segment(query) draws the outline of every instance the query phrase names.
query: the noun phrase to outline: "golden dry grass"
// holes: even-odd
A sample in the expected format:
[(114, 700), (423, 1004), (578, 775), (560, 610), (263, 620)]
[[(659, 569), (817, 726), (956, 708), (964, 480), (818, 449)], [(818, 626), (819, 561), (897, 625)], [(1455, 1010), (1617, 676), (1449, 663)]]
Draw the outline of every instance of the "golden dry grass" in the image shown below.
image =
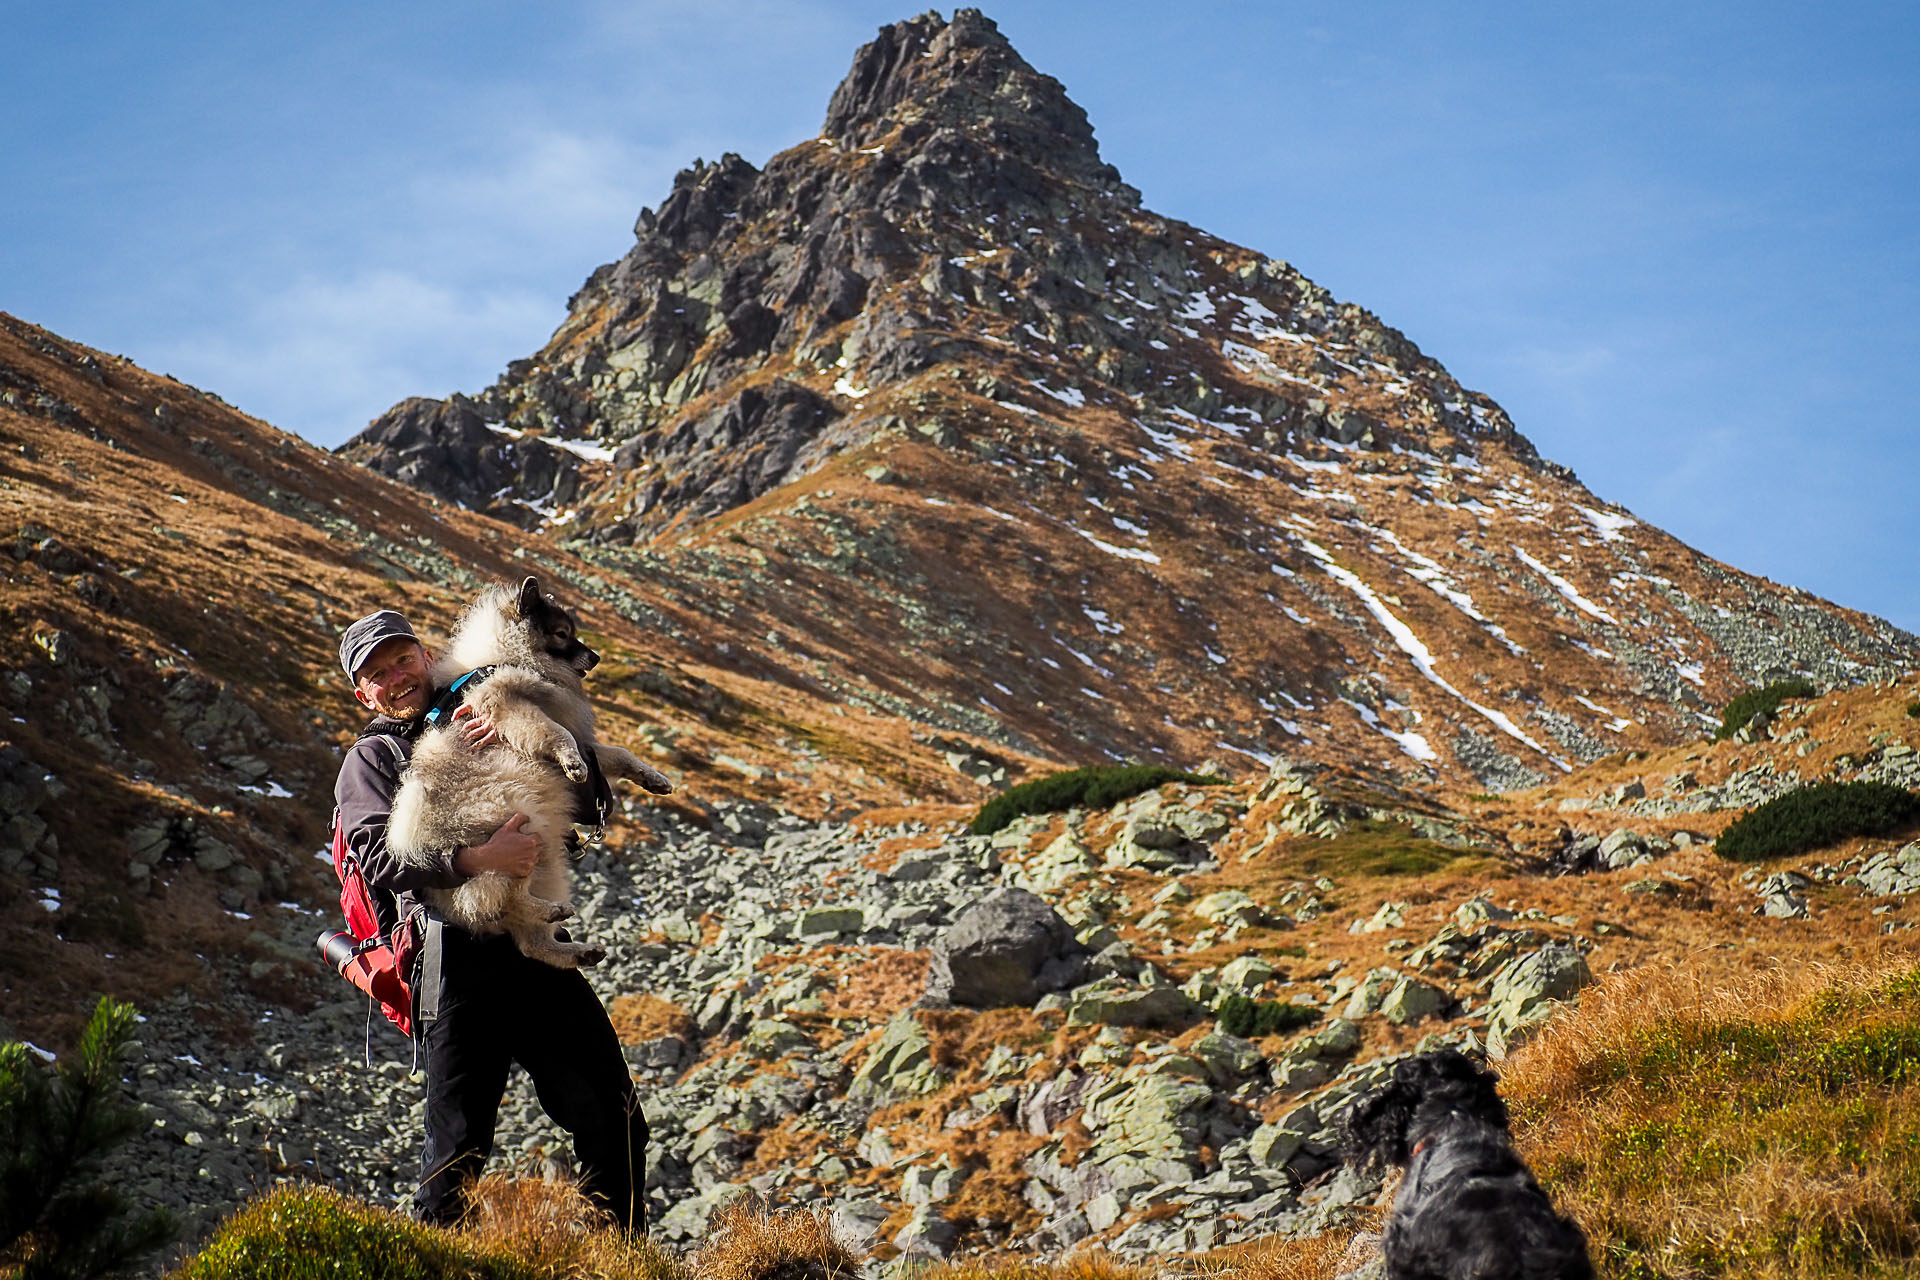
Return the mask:
[(470, 1213), (457, 1234), (479, 1254), (510, 1259), (539, 1280), (689, 1280), (686, 1264), (648, 1239), (631, 1239), (608, 1227), (606, 1218), (571, 1182), (487, 1175), (474, 1185)]
[(1502, 1085), (1515, 1107), (1521, 1149), (1563, 1209), (1587, 1229), (1601, 1274), (1613, 1277), (1845, 1277), (1909, 1275), (1920, 1263), (1920, 970), (1911, 956), (1890, 950), (1852, 961), (1737, 973), (1719, 953), (1703, 953), (1687, 964), (1608, 977), (1507, 1065)]
[(724, 1207), (710, 1222), (707, 1236), (691, 1260), (691, 1275), (698, 1280), (853, 1280), (861, 1274), (862, 1257), (834, 1231), (829, 1213), (823, 1209), (778, 1211), (758, 1197), (744, 1196)]
[(931, 1264), (915, 1272), (916, 1280), (1149, 1280), (1162, 1273), (1154, 1264), (1124, 1259), (1096, 1250), (1085, 1250), (1053, 1260), (1042, 1260), (1023, 1255), (984, 1256), (959, 1262)]
[(659, 997), (648, 994), (616, 996), (610, 1003), (609, 1014), (614, 1028), (622, 1044), (636, 1044), (667, 1035), (674, 1035), (690, 1040), (695, 1036), (695, 1025), (691, 1015), (679, 1006)]
[(1368, 1210), (1360, 1223), (1371, 1230), (1364, 1236), (1360, 1225), (1299, 1239), (1271, 1237), (1218, 1250), (1195, 1259), (1196, 1270), (1207, 1280), (1328, 1280), (1359, 1264), (1377, 1250), (1377, 1237), (1369, 1232), (1376, 1230), (1385, 1211)]

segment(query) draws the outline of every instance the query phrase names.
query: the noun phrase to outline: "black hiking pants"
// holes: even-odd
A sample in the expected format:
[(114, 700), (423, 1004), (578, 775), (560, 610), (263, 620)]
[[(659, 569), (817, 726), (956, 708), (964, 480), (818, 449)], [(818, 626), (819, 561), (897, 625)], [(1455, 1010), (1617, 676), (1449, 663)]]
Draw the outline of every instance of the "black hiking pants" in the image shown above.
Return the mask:
[[(643, 1177), (647, 1128), (620, 1046), (606, 1013), (581, 971), (556, 968), (522, 956), (507, 935), (479, 938), (451, 925), (440, 927), (438, 1015), (419, 1024), (426, 1079), (425, 1134), (421, 1179), (414, 1197), (415, 1217), (446, 1226), (458, 1220), (467, 1208), (467, 1190), (492, 1152), (498, 1110), (512, 1064), (519, 1063), (530, 1075), (542, 1108), (573, 1137), (582, 1189), (628, 1230), (644, 1231)], [(432, 996), (422, 991), (423, 1014)]]

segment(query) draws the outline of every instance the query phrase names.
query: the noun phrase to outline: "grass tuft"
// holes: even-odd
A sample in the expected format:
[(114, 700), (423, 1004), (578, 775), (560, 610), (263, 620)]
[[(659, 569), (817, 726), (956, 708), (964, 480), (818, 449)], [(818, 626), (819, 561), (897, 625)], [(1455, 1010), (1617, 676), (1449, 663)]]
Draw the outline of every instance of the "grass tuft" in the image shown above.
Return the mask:
[(1716, 841), (1716, 851), (1726, 859), (1753, 861), (1805, 852), (1857, 836), (1888, 835), (1920, 819), (1920, 796), (1896, 786), (1877, 782), (1825, 782), (1802, 787), (1756, 807), (1730, 824)]
[(974, 835), (992, 835), (1022, 816), (1060, 811), (1077, 807), (1101, 809), (1173, 781), (1201, 785), (1223, 785), (1225, 780), (1217, 776), (1196, 774), (1157, 765), (1093, 766), (1057, 773), (1012, 787), (986, 803), (974, 817), (970, 829)]
[(701, 1280), (859, 1280), (863, 1258), (835, 1232), (827, 1208), (776, 1212), (763, 1200), (747, 1194), (726, 1205), (711, 1220), (706, 1238), (692, 1261), (692, 1273)]

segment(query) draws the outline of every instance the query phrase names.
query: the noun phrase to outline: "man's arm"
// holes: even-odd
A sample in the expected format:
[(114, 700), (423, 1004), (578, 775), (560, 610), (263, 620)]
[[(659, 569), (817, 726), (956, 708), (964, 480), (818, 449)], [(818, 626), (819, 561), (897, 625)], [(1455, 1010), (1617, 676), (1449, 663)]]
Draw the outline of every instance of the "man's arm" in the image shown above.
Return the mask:
[(456, 851), (449, 851), (432, 866), (403, 862), (388, 848), (387, 831), (399, 779), (398, 768), (388, 747), (372, 738), (363, 738), (349, 751), (336, 784), (336, 799), (347, 843), (370, 884), (395, 894), (429, 888), (453, 888), (466, 878), (453, 864)]
[(452, 888), (481, 871), (495, 871), (517, 877), (530, 874), (539, 857), (539, 841), (520, 829), (528, 818), (517, 813), (484, 843), (449, 851), (433, 867), (402, 861), (387, 848), (387, 833), (393, 800), (399, 784), (398, 767), (389, 748), (364, 738), (349, 752), (336, 786), (336, 799), (349, 843), (369, 883), (396, 894), (431, 887)]

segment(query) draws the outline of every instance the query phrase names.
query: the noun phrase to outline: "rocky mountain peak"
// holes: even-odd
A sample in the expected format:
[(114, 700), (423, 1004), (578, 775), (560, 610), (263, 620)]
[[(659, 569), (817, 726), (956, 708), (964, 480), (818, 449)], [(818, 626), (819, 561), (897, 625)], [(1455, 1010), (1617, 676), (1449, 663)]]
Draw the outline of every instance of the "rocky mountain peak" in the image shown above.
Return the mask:
[(993, 22), (976, 9), (958, 9), (950, 23), (934, 12), (882, 28), (874, 40), (861, 48), (829, 104), (821, 137), (840, 147), (860, 150), (879, 147), (915, 150), (932, 141), (936, 151), (954, 146), (960, 135), (1074, 180), (1118, 188), (1119, 173), (1100, 161), (1092, 126), (1058, 81), (1035, 70), (1015, 50)]
[(593, 272), (548, 343), (470, 399), (403, 402), (345, 448), (348, 457), (429, 492), (558, 536), (614, 579), (662, 576), (715, 627), (751, 616), (793, 685), (1059, 760), (1307, 755), (1503, 789), (1535, 783), (1639, 738), (1665, 740), (1710, 718), (1718, 696), (1776, 670), (1847, 680), (1916, 653), (1914, 638), (1732, 572), (1607, 504), (1539, 455), (1492, 398), (1468, 388), (1377, 315), (1332, 296), (1289, 264), (1150, 211), (1101, 159), (1085, 115), (976, 11), (893, 24), (860, 50), (817, 135), (755, 166), (732, 153), (686, 169), (623, 256)]

